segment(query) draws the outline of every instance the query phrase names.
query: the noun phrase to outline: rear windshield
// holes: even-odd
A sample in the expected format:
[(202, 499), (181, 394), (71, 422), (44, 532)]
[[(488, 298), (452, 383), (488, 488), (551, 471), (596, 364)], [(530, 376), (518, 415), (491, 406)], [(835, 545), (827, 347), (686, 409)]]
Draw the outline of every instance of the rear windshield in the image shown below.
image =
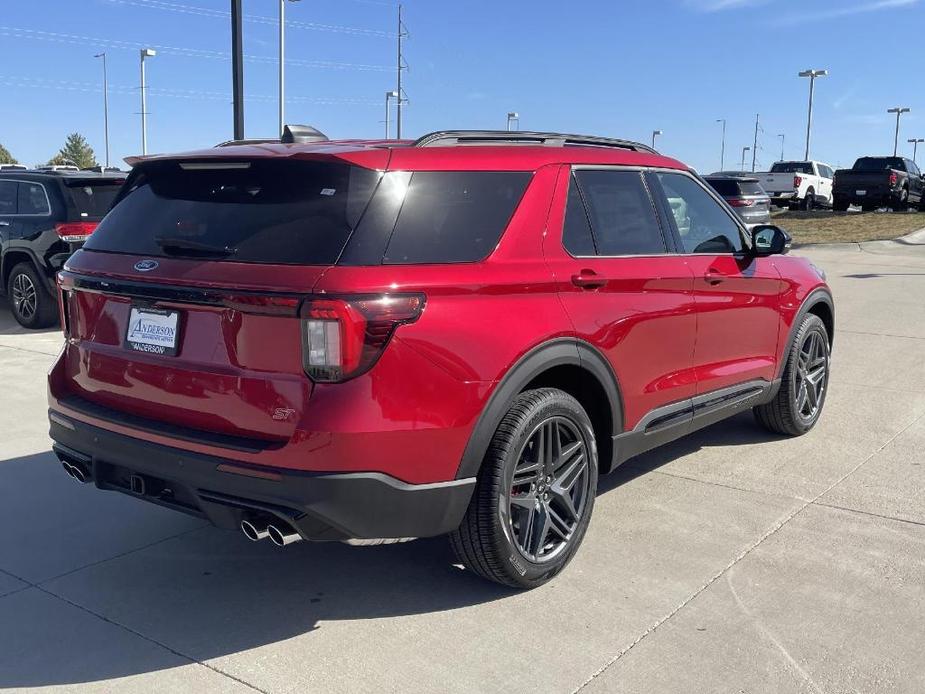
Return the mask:
[(808, 162), (779, 162), (772, 165), (770, 172), (773, 173), (795, 173), (813, 175), (812, 164)]
[(342, 163), (255, 160), (243, 162), (199, 163), (164, 162), (148, 164), (131, 180), (129, 189), (86, 243), (87, 249), (153, 256), (165, 255), (218, 257), (239, 262), (283, 264), (334, 264), (367, 205), (380, 175), (375, 171)]
[(857, 160), (853, 166), (853, 170), (870, 172), (886, 170), (887, 169), (905, 170), (902, 158), (896, 157), (862, 157)]
[(722, 197), (736, 197), (742, 195), (765, 195), (764, 191), (757, 181), (746, 181), (730, 179), (707, 179), (707, 181)]
[(123, 180), (105, 179), (107, 180), (64, 180), (69, 220), (74, 221), (84, 220), (97, 221), (103, 218), (109, 210), (121, 187)]

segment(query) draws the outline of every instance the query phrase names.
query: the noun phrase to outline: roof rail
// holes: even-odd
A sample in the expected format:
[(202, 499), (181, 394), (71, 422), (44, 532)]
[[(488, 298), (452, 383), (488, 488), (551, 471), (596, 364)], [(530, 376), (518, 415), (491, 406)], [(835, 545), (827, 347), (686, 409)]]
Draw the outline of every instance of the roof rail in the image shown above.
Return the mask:
[(423, 136), (414, 142), (412, 146), (420, 147), (464, 145), (485, 145), (530, 144), (544, 146), (580, 146), (617, 148), (656, 154), (656, 150), (641, 143), (620, 139), (592, 136), (545, 132), (469, 130), (451, 130), (433, 132)]

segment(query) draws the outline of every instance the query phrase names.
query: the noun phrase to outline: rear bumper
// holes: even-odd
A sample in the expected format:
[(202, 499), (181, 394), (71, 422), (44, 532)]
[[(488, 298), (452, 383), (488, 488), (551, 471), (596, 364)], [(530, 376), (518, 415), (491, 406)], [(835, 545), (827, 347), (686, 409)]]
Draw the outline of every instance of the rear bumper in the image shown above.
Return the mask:
[(475, 485), (475, 478), (425, 484), (409, 484), (381, 473), (306, 473), (259, 466), (161, 445), (102, 429), (50, 409), (50, 434), (58, 458), (83, 465), (98, 488), (126, 493), (162, 506), (207, 519), (218, 526), (236, 530), (242, 519), (258, 516), (276, 516), (291, 524), (305, 540), (319, 540), (424, 537), (448, 533), (460, 525)]

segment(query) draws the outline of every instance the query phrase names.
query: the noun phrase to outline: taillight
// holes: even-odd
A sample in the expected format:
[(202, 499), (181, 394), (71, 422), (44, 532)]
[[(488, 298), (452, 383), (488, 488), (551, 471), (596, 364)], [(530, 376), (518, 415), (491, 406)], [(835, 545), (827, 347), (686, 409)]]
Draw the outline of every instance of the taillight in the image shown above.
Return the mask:
[(338, 382), (350, 379), (367, 371), (375, 364), (397, 326), (415, 321), (420, 315), (424, 306), (425, 296), (418, 294), (362, 296), (338, 298), (314, 298), (306, 300), (301, 309), (303, 365), (307, 375), (317, 382)]
[(800, 175), (795, 175), (793, 179), (793, 188), (798, 189), (802, 183), (802, 179)]
[(726, 200), (730, 205), (734, 207), (750, 207), (755, 205), (756, 201), (752, 199), (734, 198)]
[(55, 231), (62, 241), (69, 242), (80, 242), (85, 240), (95, 229), (99, 225), (95, 222), (71, 222), (69, 223), (59, 223), (55, 225)]
[(890, 184), (891, 186), (895, 186), (897, 184), (898, 178), (897, 174), (895, 172), (891, 172), (890, 175)]

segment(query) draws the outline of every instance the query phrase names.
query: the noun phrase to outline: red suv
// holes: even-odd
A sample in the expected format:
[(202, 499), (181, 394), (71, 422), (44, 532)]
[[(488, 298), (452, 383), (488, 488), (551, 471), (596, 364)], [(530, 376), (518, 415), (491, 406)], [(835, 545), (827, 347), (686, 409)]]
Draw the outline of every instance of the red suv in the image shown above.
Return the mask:
[(598, 478), (633, 456), (748, 408), (767, 429), (786, 435), (803, 435), (817, 422), (826, 396), (835, 308), (822, 273), (805, 259), (788, 256), (789, 236), (775, 226), (745, 227), (720, 196), (684, 165), (633, 142), (549, 133), (437, 132), (413, 141), (336, 141), (292, 131), (279, 142), (236, 144), (187, 154), (139, 159), (108, 216), (58, 276), (66, 345), (49, 375), (50, 426), (55, 450), (69, 475), (103, 489), (119, 491), (284, 545), (301, 540), (358, 540), (449, 535), (461, 562), (487, 579), (518, 587), (535, 587), (558, 573), (577, 551), (591, 518)]

